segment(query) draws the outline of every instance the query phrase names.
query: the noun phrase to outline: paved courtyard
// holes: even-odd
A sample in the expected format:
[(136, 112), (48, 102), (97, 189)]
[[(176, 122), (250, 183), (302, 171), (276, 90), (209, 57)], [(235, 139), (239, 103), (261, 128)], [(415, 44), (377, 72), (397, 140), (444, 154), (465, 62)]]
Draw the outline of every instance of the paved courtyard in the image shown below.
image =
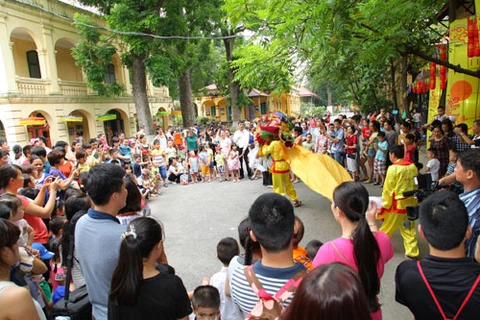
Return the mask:
[[(162, 220), (166, 233), (165, 247), (169, 263), (175, 267), (177, 273), (183, 280), (187, 290), (192, 290), (201, 283), (203, 276), (209, 277), (221, 269), (221, 264), (216, 258), (216, 244), (221, 238), (229, 236), (237, 238), (237, 225), (245, 217), (252, 202), (261, 194), (273, 191), (262, 186), (261, 180), (252, 181), (243, 179), (240, 183), (221, 182), (203, 183), (185, 186), (179, 185), (171, 185), (166, 189), (162, 189), (162, 195), (153, 199), (150, 203), (153, 214)], [(330, 210), (330, 202), (301, 183), (295, 185), (303, 206), (295, 209), (296, 214), (302, 219), (305, 225), (305, 235), (301, 245), (305, 246), (307, 242), (313, 239), (318, 239), (324, 242), (331, 240), (341, 235), (341, 230), (335, 221)], [(398, 231), (392, 240), (396, 256), (386, 265), (385, 273), (382, 279), (382, 285), (380, 297), (384, 319), (412, 319), (413, 317), (408, 310), (394, 301), (395, 290), (394, 283), (394, 273), (397, 266), (404, 258), (404, 251), (401, 237)], [(381, 196), (381, 189), (375, 186), (367, 185), (370, 195)], [(420, 241), (420, 248), (422, 256), (428, 252), (428, 247), (424, 241)]]

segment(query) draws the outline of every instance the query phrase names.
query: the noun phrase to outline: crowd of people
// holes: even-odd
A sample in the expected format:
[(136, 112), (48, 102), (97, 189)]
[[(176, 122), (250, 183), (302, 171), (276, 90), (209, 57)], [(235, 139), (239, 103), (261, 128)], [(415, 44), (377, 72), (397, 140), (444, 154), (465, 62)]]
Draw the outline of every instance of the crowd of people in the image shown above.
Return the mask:
[[(382, 319), (381, 302), (378, 296), (385, 265), (394, 255), (391, 238), (398, 229), (404, 240), (406, 260), (397, 267), (395, 300), (409, 308), (417, 319), (452, 318), (475, 319), (480, 303), (480, 244), (480, 150), (480, 120), (474, 123), (472, 136), (465, 124), (452, 122), (440, 106), (433, 122), (423, 124), (418, 114), (395, 125), (393, 117), (384, 109), (364, 117), (358, 113), (348, 118), (341, 115), (331, 123), (321, 118), (293, 119), (292, 141), (306, 149), (332, 158), (347, 169), (352, 179), (337, 186), (333, 193), (331, 211), (341, 230), (339, 237), (325, 243), (314, 238), (301, 248), (305, 226), (294, 210), (300, 203), (292, 183), (302, 182), (288, 167), (278, 171), (283, 160), (270, 153), (282, 139), (265, 146), (257, 140), (265, 119), (241, 122), (233, 133), (224, 125), (196, 126), (183, 131), (169, 127), (165, 133), (160, 127), (150, 142), (142, 130), (130, 139), (120, 133), (108, 143), (103, 134), (89, 141), (75, 140), (72, 145), (58, 140), (50, 150), (44, 137), (32, 139), (29, 145), (10, 148), (6, 140), (0, 142), (0, 319), (48, 319), (53, 306), (65, 296), (65, 292), (86, 288), (95, 319), (254, 319)], [(273, 186), (274, 193), (261, 194), (252, 204), (247, 216), (238, 225), (238, 239), (224, 238), (217, 244), (217, 256), (223, 267), (208, 282), (188, 293), (163, 250), (164, 227), (152, 214), (147, 202), (162, 193), (169, 185), (231, 181), (239, 183), (246, 176), (253, 180), (261, 176), (265, 186)], [(407, 207), (418, 205), (416, 198), (403, 196), (403, 192), (415, 189), (419, 170), (441, 185), (452, 185), (455, 191), (439, 191), (424, 200), (419, 207), (419, 235), (429, 243), (429, 254), (420, 261), (415, 222), (407, 219)], [(432, 131), (427, 163), (422, 165), (418, 150), (427, 131)], [(382, 204), (370, 202), (365, 183), (382, 187)], [(285, 185), (290, 202), (275, 185)], [(66, 276), (69, 260), (71, 277)]]

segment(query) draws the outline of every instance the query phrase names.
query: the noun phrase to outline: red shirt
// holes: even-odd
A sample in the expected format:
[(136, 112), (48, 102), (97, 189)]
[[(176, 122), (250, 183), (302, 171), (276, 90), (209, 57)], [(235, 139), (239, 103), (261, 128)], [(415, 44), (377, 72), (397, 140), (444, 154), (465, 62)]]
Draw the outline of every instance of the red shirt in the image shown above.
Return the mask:
[(28, 198), (21, 195), (16, 195), (22, 202), (23, 208), (25, 212), (24, 218), (28, 223), (34, 230), (34, 242), (43, 244), (47, 244), (49, 236), (48, 231), (45, 224), (41, 218), (30, 214), (26, 210), (26, 209), (32, 200)]
[[(358, 144), (358, 140), (356, 135), (354, 133), (353, 135), (347, 136), (346, 143), (347, 141), (347, 146), (353, 146), (357, 144)], [(350, 149), (345, 149), (345, 153), (347, 154), (351, 154), (356, 153), (356, 149), (352, 149), (348, 148)]]
[(404, 160), (408, 162), (413, 163), (414, 161), (414, 153), (416, 149), (417, 148), (413, 145), (410, 145), (406, 146), (407, 151), (404, 155)]
[(369, 139), (372, 133), (372, 132), (368, 127), (364, 127), (363, 129), (362, 127), (362, 131), (361, 129), (363, 139)]

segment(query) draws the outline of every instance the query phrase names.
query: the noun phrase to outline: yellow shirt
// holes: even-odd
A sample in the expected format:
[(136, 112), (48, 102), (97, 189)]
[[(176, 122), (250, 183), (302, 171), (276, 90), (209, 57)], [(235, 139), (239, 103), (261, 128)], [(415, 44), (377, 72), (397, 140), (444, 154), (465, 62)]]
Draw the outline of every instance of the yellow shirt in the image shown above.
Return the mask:
[(283, 159), (281, 154), (280, 154), (275, 150), (275, 146), (279, 143), (283, 143), (282, 142), (275, 140), (276, 141), (272, 141), (269, 145), (264, 145), (262, 149), (262, 152), (265, 156), (270, 154), (272, 156), (273, 162), (272, 167), (271, 165), (270, 171), (273, 173), (286, 173), (290, 171), (290, 165)]
[(399, 159), (388, 168), (382, 194), (384, 211), (400, 213), (401, 214), (406, 213), (406, 206), (416, 206), (419, 202), (413, 197), (404, 197), (402, 192), (418, 189), (415, 185), (414, 178), (418, 175), (418, 171), (415, 165), (410, 163), (406, 163), (403, 159)]
[(90, 165), (86, 162), (83, 164), (78, 163), (77, 168), (79, 169), (79, 173), (83, 173), (84, 172), (88, 173), (90, 169)]

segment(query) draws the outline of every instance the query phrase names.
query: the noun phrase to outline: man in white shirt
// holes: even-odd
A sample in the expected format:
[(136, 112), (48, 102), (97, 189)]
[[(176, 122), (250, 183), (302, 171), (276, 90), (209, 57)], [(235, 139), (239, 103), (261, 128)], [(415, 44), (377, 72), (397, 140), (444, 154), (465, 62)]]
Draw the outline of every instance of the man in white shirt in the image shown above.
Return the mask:
[(240, 171), (240, 179), (244, 179), (244, 167), (243, 163), (245, 162), (246, 170), (247, 168), (247, 172), (249, 179), (252, 175), (252, 172), (249, 166), (248, 156), (249, 152), (249, 147), (248, 149), (250, 135), (249, 131), (245, 129), (245, 124), (242, 120), (238, 124), (238, 130), (234, 134), (233, 139), (233, 143), (237, 144), (237, 148), (239, 153), (239, 158), (241, 166)]

